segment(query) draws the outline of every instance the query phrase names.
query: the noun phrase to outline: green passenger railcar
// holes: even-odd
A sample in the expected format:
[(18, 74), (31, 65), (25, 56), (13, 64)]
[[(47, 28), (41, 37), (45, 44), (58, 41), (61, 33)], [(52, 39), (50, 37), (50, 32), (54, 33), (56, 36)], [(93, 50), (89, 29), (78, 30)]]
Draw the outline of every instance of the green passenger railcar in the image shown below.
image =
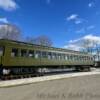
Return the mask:
[(43, 46), (32, 44), (16, 41), (4, 39), (1, 39), (0, 42), (0, 73), (2, 74), (6, 73), (7, 75), (7, 70), (10, 73), (14, 71), (12, 69), (16, 68), (17, 71), (17, 69), (20, 70), (22, 68), (28, 68), (28, 70), (33, 69), (38, 70), (36, 69), (43, 68), (55, 68), (62, 67), (60, 68), (75, 67), (77, 69), (82, 69), (86, 67), (87, 66), (93, 66), (94, 62), (92, 55), (89, 55), (89, 54), (77, 51), (70, 50), (58, 48)]

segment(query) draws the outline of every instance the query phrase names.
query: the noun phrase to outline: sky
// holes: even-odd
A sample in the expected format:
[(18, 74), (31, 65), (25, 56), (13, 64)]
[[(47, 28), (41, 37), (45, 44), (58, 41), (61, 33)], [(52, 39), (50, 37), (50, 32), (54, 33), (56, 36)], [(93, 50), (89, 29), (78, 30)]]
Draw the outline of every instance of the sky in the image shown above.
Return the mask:
[(69, 46), (75, 47), (70, 43), (74, 43), (72, 42), (77, 41), (86, 37), (94, 39), (100, 40), (100, 0), (0, 0), (0, 22), (3, 23), (11, 23), (16, 25), (21, 29), (23, 37), (36, 37), (40, 35), (45, 35), (49, 37), (50, 37), (53, 42), (53, 46), (58, 47), (71, 47)]

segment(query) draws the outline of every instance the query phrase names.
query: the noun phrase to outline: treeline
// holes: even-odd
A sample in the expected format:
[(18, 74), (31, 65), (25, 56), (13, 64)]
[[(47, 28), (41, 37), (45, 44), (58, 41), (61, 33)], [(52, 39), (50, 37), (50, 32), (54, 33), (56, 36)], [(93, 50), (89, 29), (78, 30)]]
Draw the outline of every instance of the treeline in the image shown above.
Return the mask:
[(0, 38), (3, 39), (17, 40), (20, 40), (26, 42), (40, 45), (47, 46), (52, 46), (52, 44), (53, 44), (51, 39), (47, 36), (45, 35), (41, 35), (35, 38), (33, 36), (29, 37), (22, 38), (24, 37), (19, 27), (13, 24), (1, 24), (0, 27)]

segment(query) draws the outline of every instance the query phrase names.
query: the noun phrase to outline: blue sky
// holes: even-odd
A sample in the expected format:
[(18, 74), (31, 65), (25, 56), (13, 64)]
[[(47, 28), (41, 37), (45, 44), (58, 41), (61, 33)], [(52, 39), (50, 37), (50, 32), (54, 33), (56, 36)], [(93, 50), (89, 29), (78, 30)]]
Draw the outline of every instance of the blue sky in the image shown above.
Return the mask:
[(7, 23), (13, 23), (20, 27), (22, 31), (22, 33), (24, 37), (31, 36), (36, 37), (40, 35), (45, 35), (51, 38), (55, 47), (63, 47), (69, 43), (69, 41), (76, 40), (89, 35), (89, 36), (93, 36), (100, 37), (100, 0), (4, 0), (0, 0), (0, 13), (1, 19), (0, 17), (0, 22)]

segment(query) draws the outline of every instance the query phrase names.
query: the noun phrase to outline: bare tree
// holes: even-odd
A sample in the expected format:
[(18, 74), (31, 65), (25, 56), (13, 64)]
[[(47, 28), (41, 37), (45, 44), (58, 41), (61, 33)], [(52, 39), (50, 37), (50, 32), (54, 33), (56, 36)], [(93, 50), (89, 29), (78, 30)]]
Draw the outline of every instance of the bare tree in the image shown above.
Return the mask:
[(0, 38), (5, 39), (18, 40), (20, 38), (21, 34), (21, 33), (20, 29), (16, 26), (12, 24), (3, 24), (1, 25), (0, 26)]
[(24, 38), (24, 42), (31, 43), (35, 44), (34, 43), (35, 40), (33, 39), (35, 39), (32, 35), (32, 37), (27, 36), (29, 37)]
[(37, 38), (27, 37), (26, 41), (29, 43), (33, 43), (38, 45), (47, 46), (51, 47), (52, 46), (52, 42), (50, 38), (44, 35), (40, 35), (42, 36), (35, 37)]
[(83, 47), (86, 52), (92, 53), (94, 47), (96, 50), (98, 46), (98, 42), (99, 41), (86, 39), (82, 41), (81, 46), (82, 47)]
[(88, 52), (89, 52), (93, 45), (92, 46), (92, 41), (91, 41), (87, 39), (83, 40), (81, 43), (81, 47), (84, 48), (85, 51)]

